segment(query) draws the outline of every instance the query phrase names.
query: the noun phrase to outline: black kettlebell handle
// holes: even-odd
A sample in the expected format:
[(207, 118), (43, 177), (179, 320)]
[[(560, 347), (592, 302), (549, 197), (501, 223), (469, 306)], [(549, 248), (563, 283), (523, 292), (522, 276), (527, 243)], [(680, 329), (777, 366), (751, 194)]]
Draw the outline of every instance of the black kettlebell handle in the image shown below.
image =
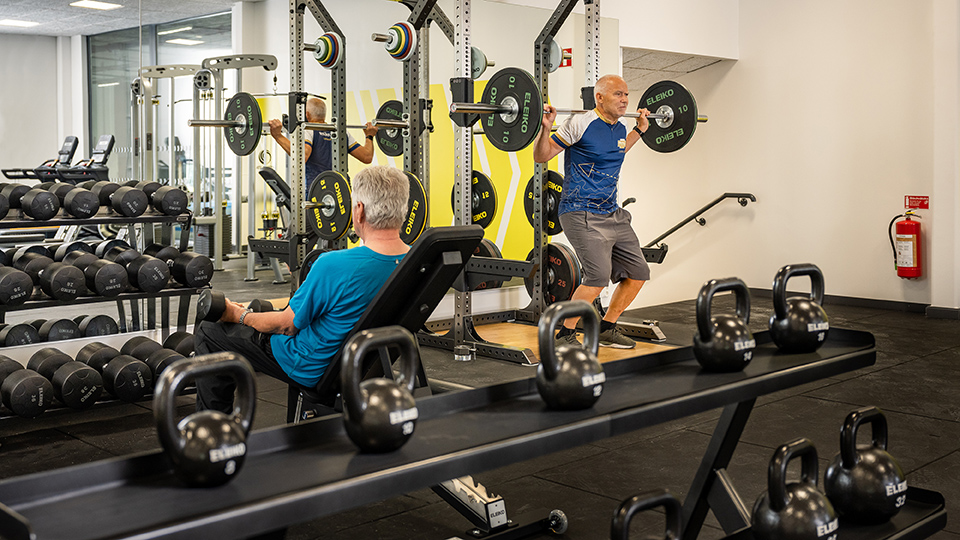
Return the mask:
[(750, 306), (750, 298), (749, 291), (745, 283), (737, 277), (710, 280), (703, 285), (697, 298), (696, 305), (696, 316), (700, 340), (705, 343), (710, 341), (712, 336), (711, 305), (713, 298), (718, 292), (729, 291), (734, 292), (736, 299), (736, 315), (746, 326), (749, 322)]
[(774, 512), (781, 512), (789, 503), (786, 487), (786, 478), (788, 465), (791, 460), (798, 457), (802, 458), (801, 467), (801, 482), (811, 482), (815, 487), (818, 481), (819, 467), (816, 449), (810, 440), (805, 438), (801, 438), (780, 446), (775, 452), (768, 469), (768, 488), (770, 507)]
[(635, 514), (642, 511), (662, 506), (666, 513), (666, 521), (664, 538), (672, 540), (680, 539), (682, 530), (682, 508), (680, 502), (666, 490), (660, 489), (637, 495), (624, 501), (615, 512), (611, 527), (610, 540), (628, 540), (629, 528), (630, 523)]
[(792, 277), (806, 275), (810, 277), (811, 283), (811, 293), (810, 298), (819, 305), (823, 305), (824, 291), (824, 280), (822, 272), (816, 265), (809, 263), (786, 265), (779, 270), (775, 277), (773, 285), (773, 297), (776, 319), (785, 319), (787, 315), (786, 289), (788, 280)]
[(598, 355), (599, 343), (599, 315), (591, 304), (581, 300), (557, 302), (551, 305), (544, 311), (539, 324), (538, 337), (540, 355), (539, 359), (548, 380), (554, 380), (558, 372), (558, 365), (555, 345), (554, 330), (559, 322), (571, 316), (579, 316), (584, 318), (583, 326), (585, 335), (583, 344), (586, 351), (594, 357)]
[(360, 420), (366, 408), (361, 404), (360, 384), (363, 377), (361, 362), (370, 351), (389, 345), (398, 345), (400, 349), (400, 372), (397, 383), (412, 393), (416, 382), (416, 376), (420, 355), (416, 339), (408, 330), (398, 325), (359, 331), (347, 341), (343, 355), (343, 365), (341, 374), (342, 398), (351, 418)]
[(254, 371), (248, 361), (240, 355), (232, 352), (223, 352), (181, 359), (175, 362), (162, 372), (154, 391), (154, 415), (158, 425), (158, 433), (165, 448), (178, 448), (179, 431), (176, 410), (176, 398), (187, 382), (201, 376), (227, 374), (233, 376), (237, 383), (237, 392), (234, 411), (228, 420), (239, 424), (245, 434), (249, 433), (252, 422), (256, 396)]
[(876, 407), (864, 407), (851, 412), (846, 418), (841, 431), (840, 453), (841, 457), (841, 466), (845, 469), (850, 470), (858, 463), (859, 457), (856, 444), (859, 427), (866, 422), (872, 426), (872, 445), (883, 450), (887, 450), (888, 436), (887, 421), (882, 412)]

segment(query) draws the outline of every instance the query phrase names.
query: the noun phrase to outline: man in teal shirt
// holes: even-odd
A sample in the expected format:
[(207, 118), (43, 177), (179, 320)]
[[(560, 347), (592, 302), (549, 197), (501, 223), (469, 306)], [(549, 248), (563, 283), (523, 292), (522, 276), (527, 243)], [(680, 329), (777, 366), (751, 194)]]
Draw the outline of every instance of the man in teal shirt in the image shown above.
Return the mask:
[[(196, 350), (197, 355), (225, 351), (237, 352), (247, 358), (256, 370), (288, 383), (314, 387), (357, 321), (409, 249), (398, 234), (407, 212), (409, 182), (403, 171), (385, 166), (373, 166), (363, 170), (352, 180), (353, 226), (364, 245), (355, 248), (328, 252), (317, 259), (305, 280), (290, 300), (288, 307), (282, 311), (258, 313), (249, 312), (241, 304), (228, 301), (225, 313), (217, 323), (201, 322), (195, 330)], [(225, 375), (197, 379), (197, 408), (232, 412), (235, 382)]]

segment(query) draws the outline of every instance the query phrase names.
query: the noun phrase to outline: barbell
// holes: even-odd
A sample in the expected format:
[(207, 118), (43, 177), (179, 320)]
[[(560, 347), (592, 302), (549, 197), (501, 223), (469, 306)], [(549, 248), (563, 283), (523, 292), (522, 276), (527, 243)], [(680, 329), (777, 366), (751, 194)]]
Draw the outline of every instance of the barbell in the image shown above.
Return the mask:
[[(240, 92), (230, 98), (227, 104), (223, 119), (188, 119), (188, 127), (216, 127), (224, 129), (224, 135), (230, 148), (236, 155), (243, 156), (251, 154), (259, 143), (263, 130), (263, 122), (259, 106), (255, 98), (250, 93)], [(378, 111), (378, 117), (371, 122), (374, 126), (390, 131), (409, 128), (409, 122), (394, 118), (382, 118)], [(337, 125), (329, 123), (313, 123), (307, 122), (302, 124), (307, 129), (322, 131), (337, 131)], [(364, 129), (366, 125), (350, 124), (345, 127), (351, 129)]]
[[(450, 114), (481, 114), (481, 125), (489, 141), (498, 149), (509, 152), (515, 152), (532, 144), (540, 131), (543, 103), (540, 87), (529, 73), (519, 68), (507, 67), (494, 74), (485, 86), (480, 103), (453, 102), (450, 106)], [(692, 137), (698, 123), (707, 121), (707, 115), (698, 115), (696, 102), (692, 94), (681, 85), (673, 81), (661, 81), (648, 88), (641, 97), (639, 108), (657, 109), (647, 117), (654, 120), (643, 138), (644, 143), (653, 150), (664, 153), (680, 150)], [(578, 114), (587, 110), (557, 108), (558, 114)], [(634, 118), (639, 117), (640, 113), (628, 113), (623, 116)]]

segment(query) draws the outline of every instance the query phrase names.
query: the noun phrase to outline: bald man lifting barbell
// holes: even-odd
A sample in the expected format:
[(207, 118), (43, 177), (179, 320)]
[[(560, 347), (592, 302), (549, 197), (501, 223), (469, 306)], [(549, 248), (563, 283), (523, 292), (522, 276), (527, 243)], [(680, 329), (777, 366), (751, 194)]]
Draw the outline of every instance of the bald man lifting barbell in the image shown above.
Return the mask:
[[(591, 111), (569, 116), (553, 135), (551, 129), (558, 112), (555, 107), (545, 103), (541, 129), (534, 144), (534, 161), (544, 164), (565, 151), (564, 183), (558, 211), (564, 233), (575, 249), (584, 271), (583, 281), (571, 298), (591, 303), (611, 280), (617, 285), (601, 324), (600, 345), (617, 348), (633, 348), (637, 344), (621, 332), (615, 322), (635, 298), (644, 284), (650, 277), (650, 269), (643, 255), (639, 241), (631, 225), (631, 214), (617, 203), (617, 185), (624, 156), (641, 138), (649, 126), (647, 109), (639, 108), (635, 126), (631, 131), (618, 121), (627, 111), (629, 94), (626, 82), (617, 75), (606, 75), (598, 80), (594, 88), (596, 107)], [(574, 332), (578, 319), (568, 318), (556, 336), (557, 344), (580, 344)]]

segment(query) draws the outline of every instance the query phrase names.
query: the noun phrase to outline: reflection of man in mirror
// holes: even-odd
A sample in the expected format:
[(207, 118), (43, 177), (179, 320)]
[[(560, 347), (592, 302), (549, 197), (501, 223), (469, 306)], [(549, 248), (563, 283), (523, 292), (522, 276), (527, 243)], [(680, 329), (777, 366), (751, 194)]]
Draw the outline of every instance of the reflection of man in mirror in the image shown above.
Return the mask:
[[(649, 126), (648, 110), (641, 108), (635, 126), (630, 131), (618, 120), (625, 114), (628, 103), (628, 85), (618, 75), (606, 75), (598, 80), (594, 88), (596, 108), (585, 113), (569, 116), (553, 136), (550, 131), (558, 112), (555, 107), (545, 103), (541, 129), (534, 144), (534, 160), (538, 163), (546, 163), (564, 151), (564, 183), (558, 211), (564, 234), (573, 246), (583, 267), (584, 275), (582, 282), (573, 293), (572, 299), (592, 302), (611, 280), (617, 284), (600, 326), (600, 346), (632, 349), (636, 343), (620, 331), (616, 324), (619, 317), (635, 298), (643, 285), (650, 277), (650, 271), (631, 223), (631, 214), (617, 203), (619, 175), (625, 154), (639, 141)], [(580, 346), (574, 331), (578, 318), (566, 318), (557, 336), (558, 343)]]
[[(305, 191), (309, 194), (310, 185), (319, 174), (332, 169), (332, 132), (326, 131), (313, 130), (311, 135), (306, 133), (305, 140), (304, 158), (305, 164)], [(365, 143), (361, 146), (348, 132), (347, 137), (349, 154), (365, 164), (371, 164), (374, 155), (373, 140), (379, 129), (369, 122), (364, 126)], [(326, 107), (324, 102), (317, 98), (312, 98), (307, 101), (306, 108), (306, 121), (310, 123), (325, 123)], [(282, 133), (282, 121), (273, 118), (269, 123), (271, 135), (285, 151), (289, 156), (290, 152), (290, 140)]]

